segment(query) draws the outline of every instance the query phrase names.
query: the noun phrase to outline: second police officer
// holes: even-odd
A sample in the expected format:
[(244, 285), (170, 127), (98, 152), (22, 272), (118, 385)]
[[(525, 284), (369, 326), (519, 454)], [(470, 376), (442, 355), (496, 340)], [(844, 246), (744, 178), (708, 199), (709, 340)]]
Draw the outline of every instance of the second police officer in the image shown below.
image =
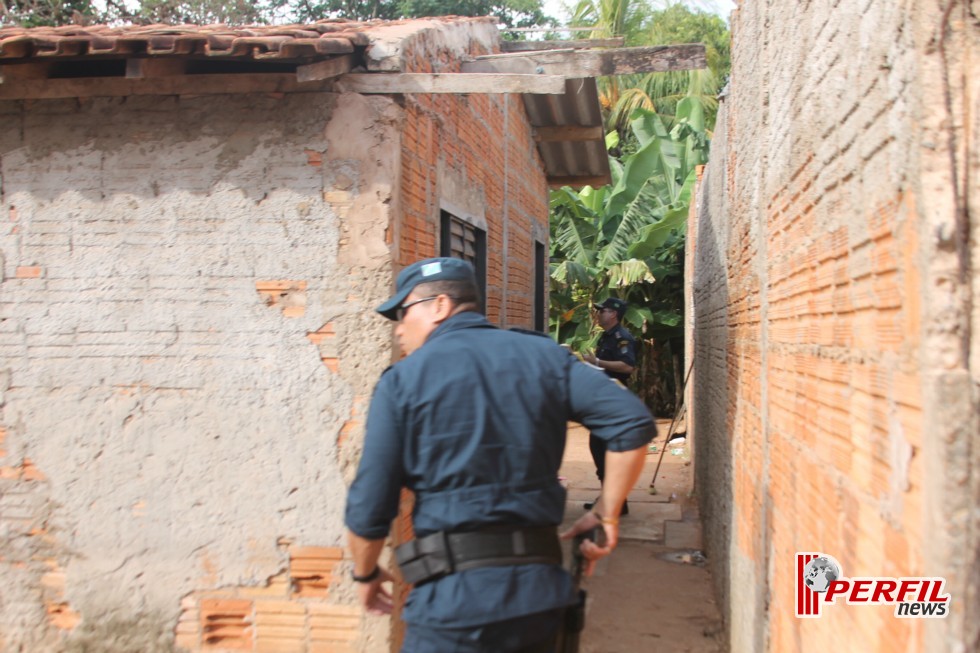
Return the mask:
[[(636, 363), (636, 340), (621, 323), (629, 304), (625, 300), (610, 297), (592, 307), (597, 311), (596, 321), (603, 330), (594, 354), (585, 356), (584, 360), (601, 368), (608, 376), (617, 380), (625, 385), (634, 371)], [(605, 480), (605, 457), (607, 448), (605, 440), (590, 434), (589, 446), (600, 484)], [(627, 515), (629, 511), (628, 502), (624, 502), (621, 515)], [(593, 508), (595, 502), (589, 502), (583, 505), (588, 510)]]

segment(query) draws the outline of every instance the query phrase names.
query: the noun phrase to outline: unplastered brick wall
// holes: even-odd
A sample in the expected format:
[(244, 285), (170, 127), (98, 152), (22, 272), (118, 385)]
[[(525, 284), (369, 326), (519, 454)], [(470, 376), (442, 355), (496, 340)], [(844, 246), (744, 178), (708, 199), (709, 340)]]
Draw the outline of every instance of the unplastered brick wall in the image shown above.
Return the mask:
[(386, 239), (397, 181), (396, 105), (389, 99), (315, 93), (294, 95), (129, 98), (0, 103), (0, 588), (0, 649), (38, 652), (76, 650), (258, 650), (322, 651), (387, 649), (363, 628), (346, 573), (342, 520), (345, 490), (371, 387), (390, 356), (390, 329), (370, 312), (389, 293), (393, 263)]
[[(432, 94), (405, 96), (405, 118), (402, 144), (401, 207), (396, 235), (399, 266), (440, 253), (440, 212), (445, 209), (487, 231), (487, 316), (492, 321), (503, 326), (532, 327), (534, 294), (534, 242), (547, 244), (548, 192), (542, 163), (538, 155), (520, 95), (488, 94), (457, 95)], [(406, 72), (452, 72), (458, 69), (461, 54), (476, 56), (490, 53), (486, 39), (474, 36), (467, 42), (452, 38), (434, 28), (416, 36), (406, 49)]]
[[(733, 653), (768, 651), (967, 651), (980, 647), (978, 505), (980, 501), (977, 340), (977, 119), (978, 84), (968, 62), (979, 54), (980, 28), (969, 2), (840, 1), (741, 3), (732, 17), (733, 67), (706, 173), (701, 182), (693, 238), (691, 311), (696, 372), (693, 392), (697, 481), (714, 579), (725, 610)], [(846, 576), (945, 576), (952, 599), (950, 617), (943, 620), (895, 619), (893, 606), (826, 605), (818, 619), (795, 619), (795, 552), (832, 554)]]

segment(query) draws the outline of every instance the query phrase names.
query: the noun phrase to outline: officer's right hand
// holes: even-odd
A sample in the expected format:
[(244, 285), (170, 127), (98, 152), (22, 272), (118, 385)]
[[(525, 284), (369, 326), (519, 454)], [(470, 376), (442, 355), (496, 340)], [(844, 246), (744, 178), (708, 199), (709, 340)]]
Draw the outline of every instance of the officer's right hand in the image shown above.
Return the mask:
[(601, 526), (605, 535), (604, 542), (598, 543), (588, 539), (582, 542), (579, 549), (586, 561), (583, 570), (584, 576), (591, 576), (598, 560), (612, 553), (618, 542), (618, 519), (612, 520), (601, 519), (597, 513), (591, 511), (586, 513), (575, 522), (570, 529), (561, 534), (561, 539), (570, 539), (579, 534)]
[(381, 566), (379, 576), (371, 582), (357, 583), (359, 600), (367, 613), (378, 616), (391, 614), (393, 606), (393, 599), (391, 593), (383, 587), (382, 583), (394, 581), (394, 577)]

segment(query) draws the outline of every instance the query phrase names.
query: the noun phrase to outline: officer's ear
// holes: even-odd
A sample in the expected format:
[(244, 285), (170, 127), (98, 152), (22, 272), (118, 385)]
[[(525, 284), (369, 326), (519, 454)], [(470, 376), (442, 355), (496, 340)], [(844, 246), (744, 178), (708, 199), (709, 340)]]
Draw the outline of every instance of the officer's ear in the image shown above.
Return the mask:
[(455, 301), (448, 295), (440, 293), (434, 301), (434, 320), (437, 322), (441, 322), (452, 316), (456, 306)]

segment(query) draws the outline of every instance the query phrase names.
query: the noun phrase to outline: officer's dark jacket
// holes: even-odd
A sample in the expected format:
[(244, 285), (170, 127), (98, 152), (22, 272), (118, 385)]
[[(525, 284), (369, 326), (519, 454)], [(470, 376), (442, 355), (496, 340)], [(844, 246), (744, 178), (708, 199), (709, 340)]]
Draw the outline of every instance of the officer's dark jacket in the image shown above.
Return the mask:
[[(563, 454), (567, 421), (578, 421), (605, 440), (612, 451), (628, 451), (647, 445), (655, 431), (649, 411), (637, 398), (601, 373), (579, 362), (551, 340), (494, 328), (480, 313), (462, 312), (440, 325), (420, 349), (385, 371), (375, 389), (368, 415), (364, 448), (358, 472), (350, 489), (345, 520), (350, 531), (369, 540), (386, 537), (398, 509), (401, 487), (415, 491), (414, 526), (417, 537), (441, 530), (473, 530), (490, 524), (527, 525), (558, 525), (562, 519), (566, 493), (557, 476)], [(471, 569), (419, 586), (412, 591), (402, 617), (408, 622), (427, 626), (468, 627), (561, 607), (574, 601), (572, 583), (566, 571), (555, 565), (534, 564)]]
[[(636, 363), (636, 343), (634, 338), (627, 329), (620, 324), (607, 330), (601, 335), (597, 344), (595, 354), (598, 359), (610, 361), (621, 361), (635, 368)], [(606, 374), (623, 382), (628, 381), (631, 375), (613, 372), (606, 370)]]

